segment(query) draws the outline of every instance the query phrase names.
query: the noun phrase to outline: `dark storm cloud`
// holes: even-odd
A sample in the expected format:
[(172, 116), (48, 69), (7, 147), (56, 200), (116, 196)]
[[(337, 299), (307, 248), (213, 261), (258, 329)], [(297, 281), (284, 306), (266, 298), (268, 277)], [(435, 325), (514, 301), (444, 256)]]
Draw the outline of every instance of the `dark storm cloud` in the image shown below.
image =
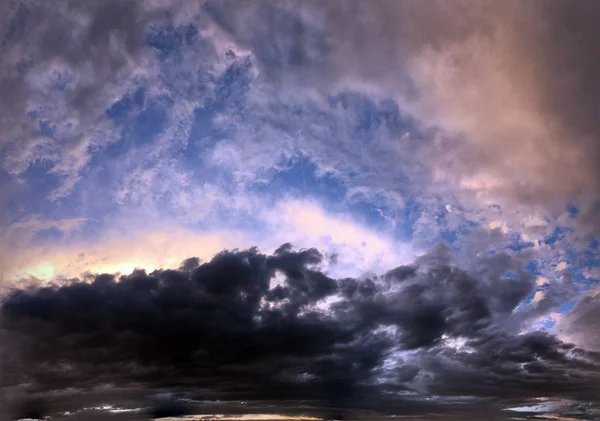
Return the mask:
[(456, 351), (440, 348), (437, 353), (423, 354), (423, 365), (435, 375), (435, 380), (431, 384), (431, 392), (444, 394), (451, 393), (487, 397), (491, 396), (508, 399), (517, 399), (527, 396), (554, 397), (578, 399), (592, 399), (598, 392), (597, 380), (600, 361), (593, 352), (583, 351), (572, 344), (564, 343), (554, 336), (544, 332), (531, 332), (520, 335), (489, 334), (466, 343), (468, 350)]
[[(484, 397), (523, 398), (544, 395), (588, 396), (598, 383), (598, 355), (573, 347), (546, 333), (519, 334), (517, 306), (530, 294), (535, 281), (524, 274), (495, 279), (502, 272), (492, 266), (499, 262), (510, 263), (510, 256), (480, 262), (495, 276), (476, 278), (455, 266), (447, 248), (440, 247), (415, 262), (370, 279), (332, 279), (318, 269), (324, 258), (316, 249), (295, 251), (288, 243), (269, 256), (256, 250), (224, 251), (205, 264), (189, 258), (179, 270), (136, 271), (127, 276), (99, 275), (87, 282), (74, 279), (61, 284), (13, 291), (4, 301), (0, 311), (3, 333), (2, 385), (7, 390), (26, 383), (39, 392), (70, 387), (92, 388), (104, 384), (137, 384), (145, 387), (200, 388), (234, 399), (326, 399), (338, 406), (372, 405), (391, 393), (390, 403), (401, 392), (424, 390), (444, 395), (474, 395)], [(448, 340), (463, 340), (465, 348), (454, 348)], [(405, 409), (419, 403), (403, 400)], [(402, 356), (403, 350), (412, 350), (412, 357)]]

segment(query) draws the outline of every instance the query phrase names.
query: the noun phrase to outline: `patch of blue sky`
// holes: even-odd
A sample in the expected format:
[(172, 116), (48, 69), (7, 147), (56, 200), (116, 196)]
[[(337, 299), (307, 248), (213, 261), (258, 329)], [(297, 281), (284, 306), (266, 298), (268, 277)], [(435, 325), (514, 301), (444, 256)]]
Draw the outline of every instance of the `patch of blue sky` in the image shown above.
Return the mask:
[[(452, 247), (453, 245), (457, 243), (460, 237), (460, 234), (455, 230), (443, 230), (440, 235), (440, 239), (444, 242)], [(496, 251), (492, 249), (493, 250), (489, 250), (489, 254), (492, 255), (496, 253)]]
[[(316, 106), (288, 106), (280, 109), (277, 115), (283, 118), (271, 123), (284, 132), (293, 131), (294, 120), (303, 121), (309, 117), (312, 122), (318, 122), (318, 126), (325, 129), (319, 136), (350, 136), (352, 152), (359, 155), (368, 150), (372, 152), (377, 147), (378, 136), (392, 137), (407, 133), (416, 134), (417, 130), (413, 121), (401, 115), (397, 104), (391, 100), (377, 101), (359, 93), (347, 91), (328, 97), (327, 102), (329, 109), (324, 110)], [(395, 223), (396, 231), (403, 239), (412, 237), (414, 224), (420, 215), (420, 204), (418, 200), (409, 200), (403, 210), (391, 209), (382, 192), (372, 191), (368, 196), (355, 196), (346, 201), (348, 209), (362, 221), (372, 226), (381, 226), (390, 222), (390, 217)], [(368, 174), (364, 173), (359, 174), (350, 166), (343, 168), (343, 162), (341, 167), (336, 169), (344, 180), (338, 183), (338, 195), (349, 186), (360, 187), (366, 182), (368, 187)], [(408, 195), (412, 187), (410, 181), (399, 172), (397, 188)], [(304, 136), (311, 136), (310, 131), (301, 127)], [(345, 188), (339, 190), (339, 184)], [(294, 176), (293, 171), (287, 176)]]
[[(139, 88), (130, 92), (107, 109), (106, 114), (122, 130), (120, 139), (94, 155), (90, 163), (89, 182), (80, 182), (81, 186), (91, 187), (101, 195), (105, 196), (100, 203), (87, 211), (101, 218), (101, 210), (108, 212), (115, 210), (115, 205), (109, 193), (118, 182), (125, 168), (121, 167), (121, 159), (139, 154), (140, 159), (132, 163), (140, 169), (148, 168), (159, 164), (160, 157), (150, 158), (148, 153), (152, 148), (152, 141), (164, 131), (168, 113), (173, 104), (173, 99), (167, 95), (148, 97), (142, 80)], [(243, 105), (245, 92), (249, 83), (246, 77), (251, 65), (246, 59), (240, 63), (234, 62), (215, 83), (212, 97), (207, 106), (197, 108), (190, 138), (180, 143), (182, 149), (173, 151), (172, 157), (181, 161), (176, 164), (182, 166), (181, 170), (193, 176), (195, 182), (218, 181), (223, 186), (233, 186), (231, 174), (203, 159), (207, 146), (213, 146), (218, 141), (232, 136), (236, 133), (213, 123), (217, 113), (238, 102), (234, 110), (228, 109), (235, 118), (239, 118), (239, 106)], [(171, 212), (175, 217), (177, 212), (170, 205), (169, 192), (165, 192), (158, 200), (166, 216)], [(180, 41), (155, 43), (162, 48), (173, 48), (185, 37), (175, 37)]]
[(56, 205), (63, 209), (75, 209), (78, 213), (73, 216), (83, 216), (97, 223), (104, 221), (106, 217), (114, 213), (119, 209), (119, 205), (114, 199), (115, 187), (117, 187), (117, 181), (120, 174), (119, 167), (120, 163), (116, 162), (106, 162), (102, 165), (91, 166), (86, 170), (84, 175), (75, 186), (73, 192), (56, 203)]
[(56, 228), (51, 228), (47, 229), (44, 229), (36, 232), (33, 237), (32, 241), (35, 243), (46, 243), (46, 244), (61, 240), (66, 237), (65, 233)]
[(388, 99), (377, 101), (362, 94), (349, 91), (339, 93), (328, 98), (328, 104), (332, 109), (336, 109), (340, 108), (346, 111), (352, 117), (353, 129), (357, 140), (364, 142), (372, 139), (375, 132), (383, 126), (391, 133), (397, 134), (408, 132), (412, 134), (418, 133), (414, 120), (405, 116), (401, 115), (398, 105), (395, 101)]
[[(80, 235), (85, 238), (100, 234), (103, 227), (105, 217), (113, 213), (118, 209), (118, 205), (113, 202), (113, 185), (108, 182), (106, 172), (102, 171), (104, 167), (88, 168), (70, 194), (49, 204), (47, 198), (50, 193), (62, 184), (60, 178), (48, 172), (48, 169), (42, 161), (30, 166), (23, 175), (27, 181), (21, 185), (19, 193), (14, 200), (20, 205), (12, 211), (13, 219), (20, 219), (28, 215), (42, 215), (43, 219), (50, 221), (56, 220), (85, 217), (86, 221), (78, 232), (73, 234)], [(59, 234), (51, 232), (41, 233), (39, 239), (56, 239)]]
[(196, 39), (198, 35), (198, 30), (195, 25), (190, 24), (175, 26), (170, 24), (166, 25), (160, 25), (152, 27), (145, 36), (146, 45), (158, 52), (161, 59), (165, 59), (171, 55), (178, 52), (182, 48), (191, 45)]
[(549, 330), (553, 329), (556, 325), (556, 321), (552, 319), (548, 318), (540, 321), (536, 326), (539, 329), (545, 330)]
[(106, 110), (107, 117), (115, 122), (121, 130), (121, 138), (94, 155), (92, 164), (99, 165), (109, 159), (113, 159), (122, 156), (133, 148), (150, 144), (166, 127), (169, 110), (174, 103), (168, 95), (163, 95), (147, 98), (145, 88), (141, 87), (131, 94), (127, 94)]
[[(56, 221), (65, 219), (85, 217), (87, 221), (81, 225), (80, 229), (69, 234), (81, 238), (94, 238), (101, 234), (104, 228), (104, 218), (119, 207), (112, 200), (112, 190), (107, 186), (102, 186), (106, 177), (95, 169), (90, 169), (75, 186), (71, 194), (49, 204), (47, 198), (49, 194), (61, 184), (60, 178), (48, 172), (51, 167), (50, 163), (43, 161), (39, 161), (29, 166), (20, 177), (26, 182), (18, 184), (8, 196), (2, 208), (2, 216), (5, 223), (10, 224), (31, 215), (40, 215), (45, 221)], [(63, 238), (64, 234), (54, 228), (38, 232), (33, 238), (33, 242), (51, 242)], [(4, 185), (0, 171), (0, 183), (6, 188), (15, 184), (13, 178)]]
[(508, 250), (518, 252), (534, 247), (536, 245), (530, 241), (524, 240), (522, 234), (517, 232), (511, 232), (510, 235), (510, 241), (506, 248)]
[(31, 213), (40, 213), (47, 214), (55, 208), (53, 206), (48, 207), (46, 198), (50, 192), (59, 187), (61, 183), (59, 177), (49, 172), (55, 164), (48, 160), (40, 160), (30, 164), (24, 172), (19, 176), (24, 182), (21, 188), (28, 193), (19, 195), (20, 205), (19, 207), (22, 212)]
[[(183, 153), (191, 165), (196, 166), (198, 159), (208, 150), (216, 145), (219, 141), (233, 138), (237, 131), (237, 124), (227, 121), (244, 119), (244, 110), (252, 78), (251, 73), (252, 65), (249, 59), (242, 58), (231, 63), (227, 70), (214, 81), (214, 88), (207, 96), (207, 100), (204, 105), (194, 110), (194, 119), (187, 144), (187, 148)], [(230, 119), (223, 119), (217, 123), (217, 118), (221, 115), (228, 115)]]
[(217, 78), (215, 82), (213, 107), (218, 111), (227, 109), (239, 115), (244, 111), (244, 106), (253, 78), (252, 71), (253, 67), (250, 58), (246, 57), (241, 57), (232, 62), (224, 73)]
[(2, 206), (0, 206), (0, 222), (5, 226), (12, 223), (29, 213), (30, 202), (34, 199), (39, 202), (39, 198), (32, 198), (30, 194), (30, 186), (26, 183), (22, 183), (16, 180), (14, 176), (0, 166), (0, 197), (2, 197)]
[(132, 116), (132, 114), (137, 113), (143, 108), (146, 96), (146, 92), (143, 86), (141, 86), (132, 93), (128, 93), (122, 98), (113, 103), (105, 112), (106, 116), (118, 124), (122, 124), (128, 121)]
[(55, 134), (55, 125), (54, 125), (48, 120), (39, 120), (39, 126), (40, 134), (43, 136), (54, 138)]
[[(476, 222), (465, 219), (460, 213), (455, 212), (460, 209), (458, 205), (447, 207), (442, 199), (438, 199), (436, 207), (432, 213), (432, 215), (435, 220), (436, 225), (440, 228), (439, 233), (439, 238), (431, 238), (432, 243), (442, 241), (456, 251), (460, 250), (463, 239), (475, 229), (479, 227), (479, 226)], [(452, 228), (449, 228), (448, 220), (450, 217), (455, 218), (459, 218), (460, 223), (451, 225)]]
[(290, 158), (285, 158), (279, 163), (278, 168), (269, 171), (264, 180), (255, 182), (251, 184), (249, 191), (253, 193), (263, 195), (275, 199), (282, 196), (301, 197), (312, 197), (316, 199), (320, 199), (334, 207), (343, 203), (347, 192), (347, 188), (342, 181), (330, 173), (319, 174), (318, 167), (310, 158), (302, 155), (297, 155)]
[(78, 210), (95, 222), (85, 225), (91, 236), (101, 231), (105, 217), (119, 211), (119, 204), (115, 202), (115, 188), (118, 188), (126, 171), (149, 168), (157, 163), (148, 156), (153, 147), (153, 141), (165, 130), (169, 111), (174, 102), (166, 95), (149, 97), (144, 86), (145, 80), (136, 81), (133, 89), (106, 109), (106, 116), (113, 121), (121, 132), (118, 140), (97, 151), (90, 157), (90, 161), (82, 177), (76, 185), (72, 194), (59, 202)]
[(162, 95), (148, 100), (146, 106), (140, 113), (134, 121), (128, 131), (133, 140), (137, 144), (145, 144), (152, 141), (156, 135), (160, 134), (164, 130), (168, 115), (168, 110), (172, 107), (173, 103), (168, 95)]
[(351, 213), (362, 223), (368, 226), (379, 228), (395, 228), (399, 222), (396, 216), (396, 210), (391, 210), (383, 197), (378, 196), (356, 200), (356, 199), (349, 201), (347, 206)]
[(525, 266), (525, 270), (536, 275), (541, 275), (541, 269), (542, 269), (539, 261), (535, 259), (530, 259)]
[(596, 284), (593, 280), (586, 278), (585, 274), (586, 270), (594, 266), (594, 261), (587, 261), (583, 253), (579, 253), (573, 245), (566, 245), (561, 254), (561, 259), (567, 264), (566, 271), (578, 289), (584, 291), (592, 287)]
[[(589, 270), (597, 268), (600, 268), (600, 262), (599, 243), (595, 237), (590, 240), (588, 246), (583, 254), (581, 265), (585, 270)], [(598, 282), (598, 279), (590, 278), (590, 282), (594, 283)]]
[(556, 311), (561, 314), (569, 311), (573, 309), (573, 307), (577, 304), (578, 300), (571, 300), (567, 302), (562, 304), (558, 307)]
[(549, 236), (545, 237), (543, 241), (545, 244), (552, 245), (559, 241), (563, 239), (566, 234), (574, 231), (574, 228), (562, 226), (557, 226), (554, 230)]
[(571, 203), (567, 205), (567, 211), (572, 219), (576, 218), (579, 214), (579, 209), (575, 204), (571, 204)]
[(315, 200), (327, 211), (333, 213), (341, 213), (349, 215), (359, 223), (372, 228), (377, 229), (382, 227), (389, 222), (383, 214), (384, 210), (378, 200), (347, 200), (348, 187), (344, 181), (331, 172), (320, 172), (316, 163), (306, 156), (299, 154), (289, 158), (285, 158), (279, 163), (278, 168), (270, 171), (264, 179), (251, 184), (248, 191), (263, 198), (266, 202), (273, 204), (282, 197)]
[[(248, 104), (247, 95), (253, 80), (251, 60), (243, 57), (239, 58), (230, 53), (231, 63), (225, 72), (215, 79), (208, 76), (198, 78), (199, 84), (206, 83), (206, 87), (200, 89), (208, 94), (203, 106), (197, 108), (189, 139), (178, 155), (186, 169), (199, 181), (218, 181), (225, 186), (230, 174), (204, 160), (204, 154), (220, 141), (233, 138), (236, 134), (237, 123), (245, 121)], [(290, 132), (291, 127), (286, 126), (286, 121), (293, 125), (296, 114), (309, 115), (313, 122), (315, 115), (334, 137), (339, 127), (336, 120), (342, 111), (350, 125), (351, 135), (354, 142), (353, 148), (360, 153), (362, 148), (370, 148), (379, 131), (384, 129), (386, 137), (409, 132), (415, 136), (416, 129), (413, 121), (402, 116), (396, 103), (390, 100), (376, 101), (357, 93), (347, 92), (329, 98), (330, 112), (321, 110), (317, 107), (295, 105), (279, 109), (276, 118), (262, 120), (251, 114), (251, 125), (270, 124), (284, 133)], [(317, 164), (305, 156), (299, 155), (284, 163), (283, 170), (270, 172), (267, 183), (257, 183), (251, 187), (259, 193), (274, 197), (282, 194), (315, 197), (325, 204), (326, 209), (347, 211), (366, 224), (379, 227), (389, 222), (387, 204), (376, 197), (354, 198), (344, 203), (348, 183), (353, 181), (351, 168), (347, 169), (344, 181), (329, 173), (317, 172)], [(106, 112), (110, 118), (126, 127), (121, 140), (95, 156), (106, 163), (105, 158), (118, 156), (141, 142), (149, 141), (163, 129), (165, 110), (146, 98), (144, 89), (140, 89), (117, 102)], [(188, 28), (182, 31), (172, 28), (163, 28), (147, 38), (149, 45), (165, 54), (166, 60), (169, 51), (180, 48), (190, 41)], [(414, 224), (421, 215), (419, 200), (411, 200), (399, 213), (395, 210), (388, 212), (396, 222), (397, 233), (403, 238), (411, 238), (414, 233)], [(398, 188), (408, 191), (414, 186), (399, 181)], [(174, 63), (165, 61), (165, 70), (174, 69)]]
[[(259, 212), (254, 212), (248, 209), (232, 207), (227, 203), (217, 203), (210, 213), (198, 223), (189, 225), (189, 228), (196, 229), (200, 231), (223, 228), (232, 231), (242, 233), (259, 233), (264, 234), (265, 227), (264, 222), (264, 216)], [(265, 207), (268, 208), (268, 204), (265, 200)]]
[[(459, 252), (463, 246), (463, 241), (472, 233), (481, 226), (477, 222), (464, 219), (456, 229), (440, 229), (440, 238), (432, 237), (430, 243), (433, 245), (441, 240), (447, 243), (455, 252)], [(494, 254), (497, 250), (490, 248), (490, 254)]]
[(169, 24), (153, 26), (146, 34), (146, 44), (158, 59), (159, 72), (157, 76), (157, 82), (160, 87), (168, 91), (176, 100), (185, 99), (194, 101), (208, 96), (213, 90), (215, 75), (213, 65), (217, 53), (211, 40), (199, 36), (198, 29), (195, 25), (191, 24), (175, 26)]
[(199, 107), (194, 110), (194, 118), (190, 132), (190, 135), (187, 143), (189, 147), (184, 152), (186, 156), (195, 159), (210, 148), (214, 147), (219, 141), (232, 138), (236, 132), (236, 125), (225, 125), (216, 123), (215, 119), (217, 118), (218, 114), (214, 107), (209, 105), (204, 107)]
[[(475, 231), (482, 228), (480, 223), (466, 218), (457, 212), (459, 206), (453, 207), (452, 213), (447, 210), (442, 201), (438, 201), (438, 203), (432, 206), (434, 210), (429, 210), (431, 221), (436, 226), (437, 230), (429, 234), (427, 239), (420, 238), (420, 243), (424, 246), (429, 247), (433, 247), (441, 242), (446, 243), (452, 250), (458, 254), (463, 248), (465, 239)], [(451, 217), (460, 219), (458, 221), (454, 221), (450, 224), (447, 220)], [(488, 251), (490, 255), (495, 254), (496, 250), (491, 247)]]
[[(580, 263), (581, 262), (582, 266), (587, 267), (600, 267), (600, 254), (598, 250), (597, 241), (592, 241), (590, 243), (586, 249), (582, 254)], [(595, 246), (594, 242), (597, 244)]]
[(246, 57), (234, 58), (223, 73), (209, 82), (206, 87), (206, 97), (201, 105), (194, 110), (194, 119), (189, 136), (180, 154), (181, 161), (187, 171), (194, 175), (196, 181), (203, 182), (209, 181), (218, 183), (226, 189), (234, 188), (235, 182), (232, 174), (224, 167), (212, 164), (208, 158), (209, 154), (219, 142), (235, 139), (241, 126), (248, 130), (258, 130), (264, 122), (260, 117), (254, 114), (248, 115), (251, 105), (248, 100), (248, 95), (253, 78), (252, 62)]
[(413, 199), (409, 199), (397, 215), (397, 224), (395, 230), (395, 235), (401, 239), (407, 240), (412, 239), (415, 233), (415, 226), (423, 211), (423, 206), (420, 201)]

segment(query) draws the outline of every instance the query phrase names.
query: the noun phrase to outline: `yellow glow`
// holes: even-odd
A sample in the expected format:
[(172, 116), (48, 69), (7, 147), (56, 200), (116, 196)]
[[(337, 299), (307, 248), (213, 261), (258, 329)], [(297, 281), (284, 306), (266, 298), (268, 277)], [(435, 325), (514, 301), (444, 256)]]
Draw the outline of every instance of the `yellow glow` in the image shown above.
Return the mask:
[(490, 229), (495, 229), (499, 228), (505, 235), (508, 231), (507, 225), (505, 222), (499, 221), (492, 221), (488, 225)]
[(560, 262), (556, 267), (555, 271), (561, 271), (566, 269), (567, 267), (567, 263), (565, 262)]
[(536, 303), (540, 301), (544, 298), (544, 292), (542, 291), (537, 291), (534, 296), (532, 300), (532, 303)]
[(54, 266), (50, 263), (42, 263), (27, 270), (27, 274), (40, 279), (48, 279), (52, 278), (55, 274), (55, 270)]
[(543, 277), (539, 277), (538, 279), (537, 277), (536, 284), (538, 286), (543, 286), (549, 284), (549, 280), (547, 278)]
[(119, 263), (102, 265), (98, 265), (93, 268), (93, 272), (100, 273), (112, 273), (129, 274), (137, 268), (142, 268), (151, 271), (155, 269), (151, 264), (139, 262), (134, 263), (130, 262), (126, 262), (124, 263)]
[(3, 255), (9, 257), (0, 262), (0, 273), (4, 274), (6, 280), (15, 281), (33, 276), (43, 280), (50, 280), (56, 277), (80, 277), (84, 272), (99, 273), (114, 273), (129, 274), (138, 267), (150, 271), (160, 268), (177, 268), (182, 261), (190, 257), (198, 257), (206, 261), (225, 248), (231, 248), (232, 244), (243, 247), (247, 243), (236, 234), (217, 232), (208, 234), (204, 233), (195, 233), (178, 229), (165, 229), (131, 236), (118, 236), (106, 237), (93, 244), (84, 244), (54, 245), (47, 247), (40, 246), (13, 250), (1, 250)]

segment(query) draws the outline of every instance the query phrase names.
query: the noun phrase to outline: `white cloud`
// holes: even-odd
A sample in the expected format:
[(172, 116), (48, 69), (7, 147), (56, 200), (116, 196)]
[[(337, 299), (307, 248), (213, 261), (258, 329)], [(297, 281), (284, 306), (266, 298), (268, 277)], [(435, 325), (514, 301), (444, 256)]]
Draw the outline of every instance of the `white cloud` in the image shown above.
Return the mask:
[(381, 232), (370, 229), (354, 221), (349, 215), (328, 213), (314, 201), (286, 200), (279, 203), (268, 215), (267, 219), (271, 227), (269, 233), (274, 235), (277, 241), (285, 240), (300, 247), (315, 247), (323, 252), (339, 254), (338, 263), (330, 270), (338, 276), (354, 276), (367, 272), (374, 272), (378, 273), (412, 261), (417, 253), (409, 244), (398, 242)]

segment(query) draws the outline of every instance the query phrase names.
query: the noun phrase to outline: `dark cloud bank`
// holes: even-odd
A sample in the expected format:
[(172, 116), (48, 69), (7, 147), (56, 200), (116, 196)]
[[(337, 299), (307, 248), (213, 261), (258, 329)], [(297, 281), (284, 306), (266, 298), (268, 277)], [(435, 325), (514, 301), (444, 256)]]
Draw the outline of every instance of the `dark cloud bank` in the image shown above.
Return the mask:
[[(332, 279), (319, 269), (324, 257), (315, 249), (296, 251), (287, 243), (269, 256), (256, 250), (224, 251), (205, 264), (194, 258), (186, 260), (178, 270), (137, 271), (125, 276), (104, 274), (11, 292), (3, 301), (0, 313), (2, 328), (2, 385), (5, 396), (17, 396), (21, 387), (30, 396), (47, 397), (70, 388), (85, 390), (173, 391), (192, 399), (229, 399), (254, 401), (315, 401), (333, 407), (372, 409), (401, 413), (414, 413), (456, 410), (489, 410), (540, 396), (593, 399), (599, 395), (600, 353), (574, 347), (545, 332), (518, 333), (535, 313), (519, 305), (534, 291), (535, 279), (518, 269), (507, 273), (497, 268), (515, 266), (512, 255), (502, 253), (480, 260), (477, 278), (455, 266), (447, 248), (442, 246), (408, 266), (401, 266), (382, 275), (363, 279)], [(464, 396), (471, 396), (468, 406), (459, 404)], [(427, 395), (440, 397), (426, 402)]]

